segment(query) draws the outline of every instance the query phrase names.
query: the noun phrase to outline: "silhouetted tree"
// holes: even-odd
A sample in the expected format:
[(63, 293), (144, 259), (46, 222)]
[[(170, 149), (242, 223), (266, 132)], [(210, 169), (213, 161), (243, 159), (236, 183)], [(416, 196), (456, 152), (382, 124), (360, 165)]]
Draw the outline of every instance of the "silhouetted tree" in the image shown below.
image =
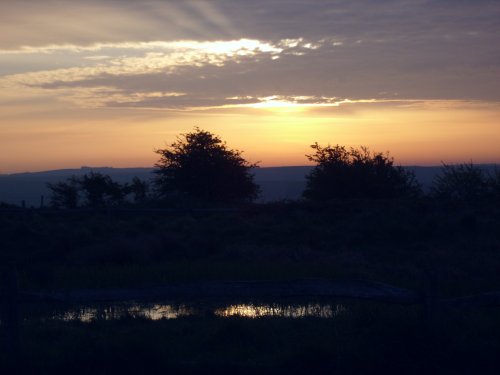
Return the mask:
[(102, 207), (111, 204), (117, 204), (123, 201), (126, 194), (126, 187), (112, 180), (110, 176), (102, 174), (98, 172), (91, 172), (86, 174), (79, 180), (79, 184), (83, 193), (86, 198), (86, 204), (90, 207)]
[(219, 137), (209, 132), (196, 128), (193, 132), (181, 135), (170, 147), (154, 151), (160, 155), (160, 160), (155, 164), (157, 176), (155, 182), (159, 195), (165, 197), (174, 193), (186, 195), (192, 198), (213, 202), (225, 202), (251, 200), (257, 197), (259, 192), (258, 186), (254, 183), (251, 169), (258, 165), (248, 163), (241, 155), (241, 151), (229, 149)]
[(133, 199), (135, 203), (139, 203), (144, 202), (147, 198), (147, 197), (149, 190), (149, 185), (147, 181), (142, 180), (138, 177), (134, 177), (131, 184), (126, 187), (128, 187), (127, 192), (133, 194)]
[(372, 153), (365, 147), (347, 149), (343, 146), (329, 146), (323, 147), (316, 143), (310, 147), (316, 152), (310, 155), (306, 155), (309, 160), (315, 162), (316, 166), (307, 177), (307, 184), (302, 196), (314, 200), (323, 200), (353, 198), (360, 199), (385, 199), (406, 196), (414, 196), (420, 192), (420, 187), (417, 183), (414, 174), (398, 166), (394, 166), (394, 161), (388, 154)]
[(14, 204), (8, 203), (1, 201), (0, 202), (0, 209), (8, 209), (19, 208), (19, 206)]
[(498, 202), (500, 202), (500, 169), (495, 168), (493, 172), (489, 177), (487, 182), (490, 193), (493, 199), (497, 201)]
[(112, 180), (110, 176), (95, 172), (91, 172), (80, 177), (73, 176), (64, 181), (53, 184), (47, 184), (51, 192), (51, 205), (55, 207), (66, 208), (77, 208), (81, 198), (85, 199), (83, 204), (89, 207), (102, 207), (122, 203), (129, 189), (127, 184), (122, 185)]
[(443, 164), (440, 174), (435, 177), (431, 189), (431, 194), (438, 199), (452, 201), (473, 201), (486, 198), (489, 194), (489, 190), (494, 187), (495, 178), (491, 176), (489, 181), (485, 172), (471, 163), (467, 164), (451, 165)]
[(74, 176), (69, 178), (65, 182), (52, 183), (46, 184), (51, 191), (50, 203), (53, 207), (60, 208), (64, 208), (73, 209), (78, 207), (79, 195), (79, 183), (78, 178)]

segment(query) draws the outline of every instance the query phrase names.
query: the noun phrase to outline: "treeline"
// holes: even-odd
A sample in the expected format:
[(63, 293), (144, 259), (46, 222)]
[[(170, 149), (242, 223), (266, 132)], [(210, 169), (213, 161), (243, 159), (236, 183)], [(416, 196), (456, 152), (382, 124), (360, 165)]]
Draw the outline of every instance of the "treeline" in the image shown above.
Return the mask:
[[(192, 132), (180, 135), (169, 147), (154, 151), (161, 156), (155, 166), (155, 178), (148, 182), (135, 177), (131, 183), (118, 183), (105, 174), (91, 172), (79, 177), (74, 176), (63, 181), (48, 185), (51, 191), (50, 203), (52, 207), (72, 209), (80, 207), (100, 208), (127, 205), (173, 205), (238, 204), (255, 200), (261, 192), (250, 170), (259, 166), (243, 159), (241, 151), (229, 149), (219, 137), (209, 132), (196, 128)], [(394, 164), (394, 159), (387, 153), (373, 153), (367, 147), (349, 148), (342, 146), (322, 146), (316, 143), (311, 146), (313, 153), (305, 156), (316, 165), (306, 177), (306, 187), (301, 198), (310, 201), (324, 201), (354, 199), (415, 199), (426, 197), (445, 202), (500, 201), (500, 170), (487, 172), (472, 164), (443, 165), (441, 172), (435, 178), (429, 192), (425, 193), (412, 172)]]
[(60, 182), (52, 184), (48, 184), (51, 194), (50, 203), (52, 207), (74, 209), (82, 206), (87, 207), (97, 208), (122, 205), (126, 202), (138, 204), (143, 203), (149, 198), (149, 192), (150, 186), (148, 182), (134, 177), (131, 183), (125, 183), (121, 184), (112, 180), (110, 176), (95, 172), (91, 172), (79, 177), (74, 176)]

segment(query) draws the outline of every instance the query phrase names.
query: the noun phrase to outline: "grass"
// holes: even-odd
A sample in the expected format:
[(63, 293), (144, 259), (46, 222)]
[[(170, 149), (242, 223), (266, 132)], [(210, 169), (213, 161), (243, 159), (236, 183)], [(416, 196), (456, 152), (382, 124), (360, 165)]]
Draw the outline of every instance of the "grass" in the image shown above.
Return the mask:
[(237, 213), (197, 214), (138, 214), (94, 215), (87, 213), (48, 215), (35, 212), (25, 216), (0, 214), (0, 259), (17, 263), (24, 288), (126, 287), (156, 284), (180, 280), (246, 279), (347, 278), (376, 280), (414, 289), (423, 289), (428, 272), (437, 273), (441, 291), (445, 295), (456, 295), (500, 289), (500, 277), (497, 271), (500, 267), (500, 211), (498, 207), (486, 205), (445, 206), (422, 200), (401, 202), (367, 201), (335, 202), (322, 206), (294, 203), (251, 206)]
[(480, 372), (494, 373), (500, 369), (497, 359), (500, 336), (500, 324), (497, 311), (471, 311), (466, 314), (450, 310), (434, 331), (429, 332), (421, 311), (417, 308), (355, 303), (349, 306), (348, 312), (333, 319), (305, 318), (301, 319), (188, 317), (175, 320), (150, 321), (142, 319), (125, 319), (114, 321), (96, 321), (89, 323), (49, 321), (42, 324), (35, 321), (27, 321), (23, 327), (23, 370), (27, 372), (46, 373), (64, 372), (97, 374), (142, 372), (205, 373), (337, 373), (341, 374), (392, 373), (418, 374), (425, 373), (455, 374)]
[[(323, 205), (288, 203), (250, 206), (237, 213), (160, 214), (121, 214), (99, 215), (84, 213), (46, 215), (36, 211), (23, 215), (0, 213), (0, 259), (3, 264), (15, 263), (20, 271), (22, 287), (28, 289), (131, 287), (161, 284), (171, 281), (209, 280), (280, 280), (304, 278), (363, 279), (379, 281), (420, 291), (425, 289), (429, 273), (437, 276), (440, 296), (455, 296), (500, 289), (500, 207), (492, 204), (441, 204), (423, 199), (418, 201), (363, 201), (333, 202)], [(313, 319), (260, 319), (192, 317), (169, 321), (149, 321), (138, 319), (85, 323), (29, 320), (23, 323), (23, 371), (34, 373), (64, 372), (102, 374), (121, 372), (222, 373), (332, 373), (347, 374), (392, 373), (419, 374), (498, 373), (497, 354), (500, 347), (500, 321), (497, 310), (444, 311), (435, 329), (429, 332), (421, 308), (389, 306), (361, 302), (349, 304), (349, 313), (331, 320)]]

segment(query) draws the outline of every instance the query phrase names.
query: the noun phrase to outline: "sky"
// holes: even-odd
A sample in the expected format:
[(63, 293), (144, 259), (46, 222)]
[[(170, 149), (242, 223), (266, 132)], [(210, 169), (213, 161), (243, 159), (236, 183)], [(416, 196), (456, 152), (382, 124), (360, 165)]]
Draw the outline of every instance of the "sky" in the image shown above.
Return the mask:
[(158, 160), (154, 150), (170, 145), (179, 134), (189, 132), (196, 126), (219, 135), (232, 148), (244, 151), (244, 158), (261, 166), (306, 165), (311, 143), (352, 146), (363, 145), (380, 152), (389, 151), (399, 165), (436, 165), (443, 163), (500, 163), (500, 1), (472, 0), (251, 0), (67, 0), (30, 0), (0, 1), (0, 174), (88, 166), (136, 167), (153, 165)]

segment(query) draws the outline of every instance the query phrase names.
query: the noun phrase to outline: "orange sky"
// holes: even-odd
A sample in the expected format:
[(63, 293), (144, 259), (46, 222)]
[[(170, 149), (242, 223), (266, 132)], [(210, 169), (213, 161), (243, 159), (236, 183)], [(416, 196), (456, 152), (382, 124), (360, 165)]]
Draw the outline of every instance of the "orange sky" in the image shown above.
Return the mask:
[(298, 108), (238, 109), (223, 113), (215, 111), (204, 111), (200, 113), (174, 113), (158, 111), (136, 110), (123, 111), (109, 110), (104, 114), (85, 113), (92, 110), (74, 110), (75, 116), (41, 116), (19, 121), (7, 131), (3, 132), (0, 142), (2, 153), (0, 159), (1, 173), (79, 167), (83, 165), (123, 167), (150, 166), (156, 161), (157, 155), (152, 151), (171, 143), (178, 134), (191, 131), (195, 125), (220, 135), (230, 146), (244, 151), (244, 156), (251, 162), (259, 161), (261, 166), (303, 165), (308, 163), (305, 154), (309, 152), (309, 145), (315, 142), (353, 146), (366, 145), (375, 151), (389, 151), (398, 163), (405, 165), (436, 165), (442, 162), (450, 163), (471, 161), (478, 163), (500, 163), (499, 143), (500, 137), (500, 108), (494, 105), (485, 106), (474, 103), (449, 102), (434, 106), (422, 103), (412, 106), (393, 107), (365, 105), (361, 109), (355, 104), (345, 104), (352, 107), (345, 111), (332, 109)]
[(263, 166), (306, 165), (309, 145), (315, 142), (355, 146), (366, 145), (374, 151), (388, 151), (402, 165), (434, 165), (463, 162), (500, 163), (500, 5), (486, 1), (452, 3), (442, 2), (359, 1), (207, 0), (152, 0), (145, 2), (102, 0), (24, 0), (20, 2), (0, 2), (0, 174), (86, 166), (149, 167), (157, 161), (154, 149), (170, 144), (178, 134), (192, 130), (196, 126), (218, 134), (233, 148), (243, 150), (246, 158)]

